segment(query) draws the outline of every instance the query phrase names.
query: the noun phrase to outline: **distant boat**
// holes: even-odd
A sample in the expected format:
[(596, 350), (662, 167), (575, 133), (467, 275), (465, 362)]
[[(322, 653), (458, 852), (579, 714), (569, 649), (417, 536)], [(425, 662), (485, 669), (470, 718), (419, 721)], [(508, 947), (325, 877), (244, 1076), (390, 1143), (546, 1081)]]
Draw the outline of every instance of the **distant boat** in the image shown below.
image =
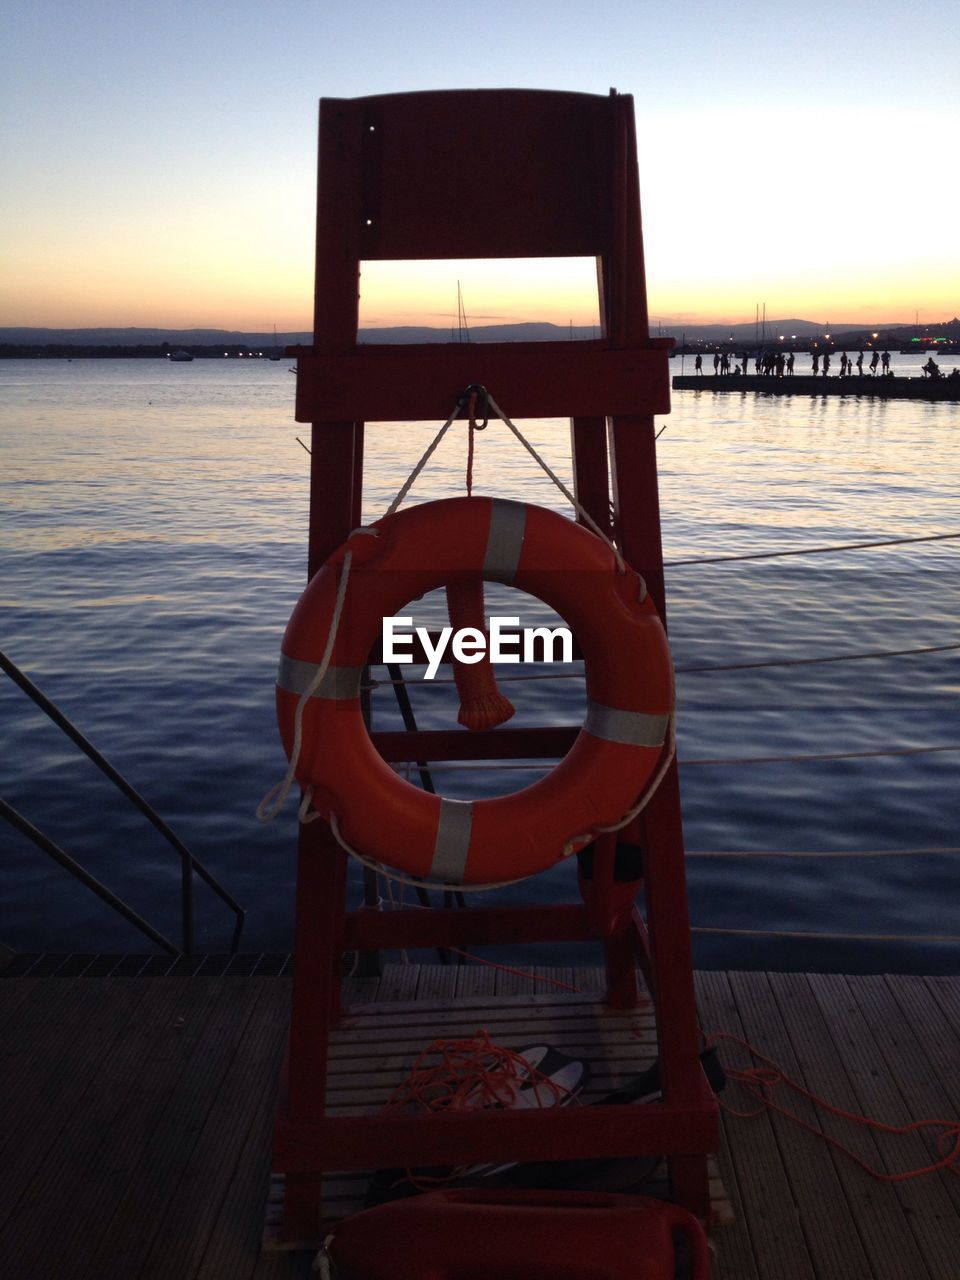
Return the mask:
[(184, 350), (180, 349), (170, 353), (168, 358), (172, 362), (191, 362), (194, 358), (191, 354)]

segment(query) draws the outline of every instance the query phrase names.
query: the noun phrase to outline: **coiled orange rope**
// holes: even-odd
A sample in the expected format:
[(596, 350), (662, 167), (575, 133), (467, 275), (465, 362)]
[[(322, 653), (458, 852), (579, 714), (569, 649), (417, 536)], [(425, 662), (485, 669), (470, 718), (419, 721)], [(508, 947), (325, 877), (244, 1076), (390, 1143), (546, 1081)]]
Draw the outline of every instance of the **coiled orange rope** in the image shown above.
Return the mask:
[(391, 1113), (402, 1110), (417, 1109), (430, 1112), (475, 1110), (487, 1107), (510, 1107), (515, 1104), (522, 1089), (531, 1091), (539, 1109), (574, 1100), (570, 1091), (539, 1071), (519, 1053), (493, 1042), (487, 1029), (479, 1029), (471, 1038), (457, 1040), (438, 1039), (429, 1044), (418, 1056), (405, 1079), (385, 1103), (384, 1112)]

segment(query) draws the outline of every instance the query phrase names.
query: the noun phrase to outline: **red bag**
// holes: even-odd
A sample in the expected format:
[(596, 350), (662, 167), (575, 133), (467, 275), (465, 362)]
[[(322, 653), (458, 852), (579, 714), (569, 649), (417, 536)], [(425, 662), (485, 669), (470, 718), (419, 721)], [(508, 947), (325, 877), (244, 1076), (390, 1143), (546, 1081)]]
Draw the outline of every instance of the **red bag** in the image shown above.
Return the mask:
[(709, 1253), (702, 1226), (690, 1212), (671, 1203), (633, 1195), (567, 1191), (453, 1189), (433, 1192), (377, 1206), (340, 1222), (326, 1242), (325, 1253), (336, 1269), (328, 1272), (340, 1280), (509, 1280), (674, 1280), (678, 1275), (694, 1280), (709, 1280)]

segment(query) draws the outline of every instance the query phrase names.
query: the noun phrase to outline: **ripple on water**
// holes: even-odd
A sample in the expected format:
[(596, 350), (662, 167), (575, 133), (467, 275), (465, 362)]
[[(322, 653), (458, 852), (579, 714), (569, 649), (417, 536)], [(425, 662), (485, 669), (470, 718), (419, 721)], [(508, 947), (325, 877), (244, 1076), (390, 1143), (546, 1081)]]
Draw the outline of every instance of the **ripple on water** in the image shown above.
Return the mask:
[[(284, 772), (273, 712), (273, 679), (280, 638), (304, 577), (308, 458), (297, 441), (287, 364), (194, 362), (186, 379), (162, 362), (17, 363), (0, 361), (0, 474), (3, 646), (167, 818), (190, 847), (250, 909), (246, 946), (280, 951), (290, 943), (296, 822), (289, 812), (266, 828), (252, 817), (257, 800)], [(669, 562), (935, 533), (954, 528), (960, 476), (957, 406), (716, 396), (707, 392), (678, 395), (658, 446), (671, 640), (677, 667), (777, 661), (956, 642), (960, 609), (960, 542), (946, 542), (714, 565)], [(955, 754), (878, 757), (841, 761), (698, 766), (697, 759), (877, 751), (957, 742), (960, 682), (957, 653), (865, 661), (678, 675), (680, 751), (686, 843), (691, 850), (852, 850), (955, 845), (960, 822)], [(954, 933), (958, 857), (933, 855), (909, 859), (689, 859), (692, 919), (700, 926), (774, 931), (895, 934)], [(178, 929), (178, 861), (164, 843), (15, 690), (3, 685), (4, 795), (167, 932)], [(5, 834), (11, 871), (0, 887), (7, 943), (26, 948), (126, 949), (135, 944), (128, 927), (20, 838)], [(697, 960), (706, 965), (933, 971), (957, 967), (958, 946), (697, 935)], [(437, 424), (368, 425), (364, 518), (381, 514), (431, 438)], [(477, 488), (563, 509), (565, 501), (495, 425), (478, 441)], [(582, 680), (514, 684), (519, 723), (574, 722), (584, 714)], [(463, 487), (462, 439), (451, 432), (413, 491), (412, 501), (447, 496)], [(571, 481), (567, 424), (542, 420), (521, 425), (566, 483)], [(530, 782), (531, 771), (449, 773), (449, 793), (490, 794)], [(450, 726), (456, 715), (449, 688), (417, 686), (411, 692), (423, 727)], [(223, 948), (231, 923), (203, 889), (197, 892), (200, 945)], [(563, 866), (537, 879), (538, 896), (569, 897), (570, 871)], [(376, 723), (400, 725), (389, 686), (374, 695)], [(438, 618), (441, 604), (427, 600), (422, 616)], [(506, 894), (529, 899), (532, 885)]]

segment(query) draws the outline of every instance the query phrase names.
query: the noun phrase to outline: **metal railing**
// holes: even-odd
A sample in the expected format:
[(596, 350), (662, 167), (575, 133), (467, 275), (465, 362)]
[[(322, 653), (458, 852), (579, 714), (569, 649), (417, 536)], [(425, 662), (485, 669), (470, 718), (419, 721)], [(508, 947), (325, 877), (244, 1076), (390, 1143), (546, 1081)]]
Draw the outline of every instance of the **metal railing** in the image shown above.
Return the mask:
[[(181, 951), (186, 954), (192, 953), (194, 941), (194, 920), (193, 903), (194, 875), (198, 876), (234, 914), (235, 920), (230, 951), (235, 953), (238, 949), (246, 912), (196, 858), (152, 807), (73, 724), (11, 660), (0, 650), (0, 667), (10, 678), (84, 753), (117, 788), (148, 820), (177, 853), (181, 861)], [(177, 948), (168, 940), (5, 801), (0, 800), (0, 815), (41, 849), (165, 950), (176, 954)]]

